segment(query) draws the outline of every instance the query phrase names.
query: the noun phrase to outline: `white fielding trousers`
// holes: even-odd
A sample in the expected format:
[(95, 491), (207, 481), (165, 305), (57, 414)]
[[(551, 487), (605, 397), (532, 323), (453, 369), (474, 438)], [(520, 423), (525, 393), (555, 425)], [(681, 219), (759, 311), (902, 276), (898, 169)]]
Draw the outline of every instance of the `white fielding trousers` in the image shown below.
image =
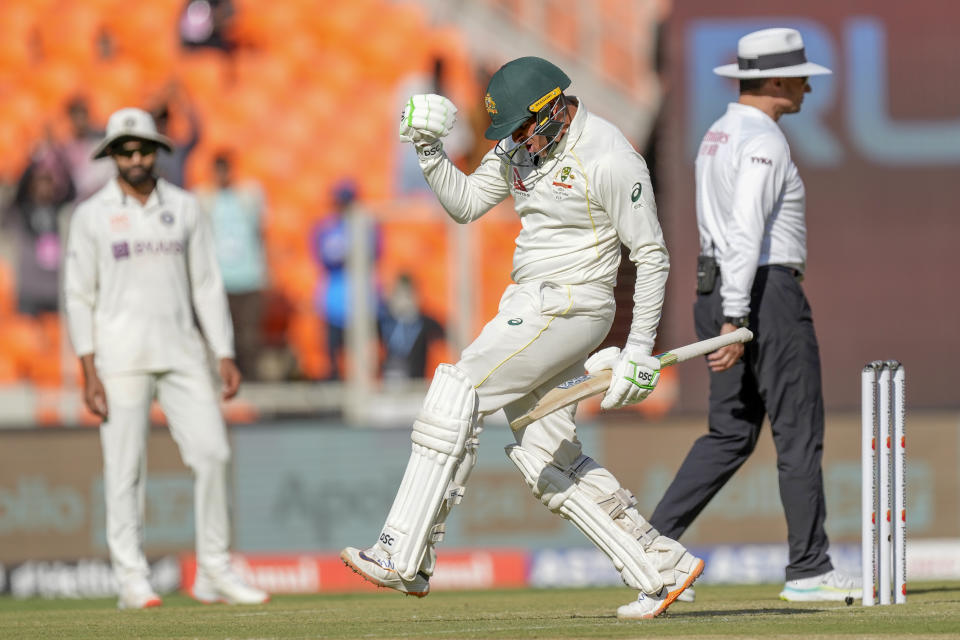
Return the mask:
[(183, 461), (194, 473), (196, 544), (198, 567), (209, 572), (216, 572), (228, 567), (230, 529), (228, 517), (226, 475), (230, 452), (225, 428), (211, 374), (204, 365), (192, 369), (155, 373), (136, 373), (107, 375), (103, 377), (108, 409), (108, 420), (101, 425), (100, 431), (103, 454), (105, 499), (107, 522), (106, 537), (115, 573), (121, 584), (132, 579), (146, 578), (149, 570), (143, 551), (143, 540), (146, 475), (146, 449), (151, 401), (155, 397), (166, 415), (171, 433), (179, 448)]
[[(478, 393), (480, 415), (486, 415), (504, 409), (509, 421), (531, 408), (547, 391), (563, 381), (584, 374), (584, 360), (605, 338), (614, 319), (615, 305), (612, 288), (602, 284), (562, 285), (546, 282), (534, 282), (508, 286), (501, 300), (498, 313), (483, 329), (475, 341), (464, 350), (456, 366), (468, 375)], [(539, 453), (545, 460), (554, 460), (565, 469), (582, 453), (576, 434), (574, 420), (575, 406), (558, 411), (514, 433), (517, 441), (526, 450)]]

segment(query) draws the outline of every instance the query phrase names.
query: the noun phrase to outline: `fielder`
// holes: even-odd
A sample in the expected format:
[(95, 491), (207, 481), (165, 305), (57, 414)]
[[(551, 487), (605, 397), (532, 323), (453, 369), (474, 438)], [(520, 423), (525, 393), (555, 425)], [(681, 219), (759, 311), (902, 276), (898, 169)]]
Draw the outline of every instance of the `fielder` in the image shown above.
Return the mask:
[(232, 326), (207, 220), (201, 216), (196, 200), (189, 193), (155, 176), (154, 169), (158, 146), (171, 150), (170, 140), (158, 133), (150, 115), (139, 109), (123, 108), (110, 116), (105, 138), (93, 152), (93, 158), (112, 157), (119, 175), (77, 207), (71, 221), (64, 285), (70, 336), (84, 373), (84, 403), (103, 420), (100, 430), (103, 453), (108, 545), (119, 588), (119, 608), (146, 608), (162, 604), (148, 582), (148, 565), (142, 552), (148, 413), (154, 396), (164, 411), (184, 461), (195, 474), (195, 510), (198, 571), (192, 596), (201, 601), (253, 604), (267, 601), (269, 595), (244, 583), (230, 568), (226, 476), (230, 450), (202, 338), (194, 324), (194, 312), (218, 361), (225, 400), (235, 395), (242, 379), (233, 361)]
[[(435, 544), (442, 539), (448, 512), (463, 499), (466, 482), (474, 465), (483, 416), (504, 409), (509, 421), (529, 410), (542, 395), (562, 381), (589, 371), (612, 368), (615, 375), (601, 406), (607, 410), (641, 401), (654, 389), (659, 378), (659, 361), (651, 356), (669, 265), (645, 161), (613, 125), (589, 113), (580, 100), (563, 92), (571, 82), (564, 72), (546, 60), (527, 56), (504, 65), (490, 80), (484, 104), (492, 122), (484, 135), (499, 142), (470, 176), (459, 171), (444, 153), (441, 138), (451, 131), (457, 110), (449, 100), (437, 95), (415, 95), (404, 107), (400, 129), (401, 140), (414, 144), (424, 176), (448, 214), (459, 223), (471, 222), (511, 195), (523, 228), (516, 241), (511, 284), (502, 297), (497, 315), (463, 352), (457, 365), (439, 365), (412, 431), (412, 453), (396, 499), (375, 544), (366, 550), (349, 547), (340, 552), (342, 560), (369, 582), (420, 597), (427, 596), (436, 560)], [(620, 619), (652, 618), (663, 612), (702, 572), (703, 562), (652, 528), (636, 509), (636, 499), (609, 471), (582, 453), (574, 424), (575, 404), (515, 432), (516, 442), (505, 449), (532, 490), (548, 509), (569, 520), (612, 560), (626, 585), (640, 591), (638, 599), (617, 609)], [(609, 332), (615, 309), (613, 293), (622, 243), (628, 247), (637, 272), (632, 325), (625, 347), (584, 360)]]

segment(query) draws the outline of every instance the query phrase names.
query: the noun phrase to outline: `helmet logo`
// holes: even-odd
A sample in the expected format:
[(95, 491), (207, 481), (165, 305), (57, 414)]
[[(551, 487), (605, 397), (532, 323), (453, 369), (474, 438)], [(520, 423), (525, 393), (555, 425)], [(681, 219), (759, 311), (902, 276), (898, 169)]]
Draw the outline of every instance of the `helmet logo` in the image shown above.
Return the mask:
[(495, 102), (492, 98), (488, 92), (485, 97), (485, 107), (488, 114), (493, 115), (498, 113), (497, 106)]
[(529, 106), (529, 112), (537, 113), (552, 100), (561, 94), (561, 88), (556, 87), (538, 100)]

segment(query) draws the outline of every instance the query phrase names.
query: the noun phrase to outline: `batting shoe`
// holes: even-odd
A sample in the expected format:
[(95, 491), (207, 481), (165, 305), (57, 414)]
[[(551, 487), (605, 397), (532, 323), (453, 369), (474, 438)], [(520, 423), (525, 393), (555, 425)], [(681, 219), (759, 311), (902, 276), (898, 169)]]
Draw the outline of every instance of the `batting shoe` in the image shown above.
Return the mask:
[(617, 609), (617, 617), (621, 619), (647, 619), (659, 616), (693, 584), (703, 571), (704, 563), (702, 559), (694, 558), (695, 562), (686, 576), (683, 582), (675, 586), (672, 591), (669, 586), (663, 586), (658, 593), (653, 595), (640, 592), (636, 600)]
[(784, 589), (780, 594), (780, 599), (793, 602), (828, 601), (843, 601), (849, 598), (858, 599), (862, 597), (862, 582), (860, 578), (846, 574), (836, 570), (832, 570), (816, 576), (786, 581)]
[(366, 580), (381, 587), (391, 588), (405, 594), (422, 598), (428, 595), (430, 589), (429, 582), (429, 576), (421, 572), (417, 573), (412, 580), (404, 580), (397, 571), (389, 555), (375, 547), (365, 550), (350, 547), (341, 550), (340, 558), (349, 568)]
[(138, 578), (126, 582), (121, 585), (119, 590), (118, 609), (122, 610), (127, 609), (144, 609), (162, 606), (162, 599), (154, 592), (149, 583), (145, 578)]
[(238, 604), (252, 605), (265, 603), (269, 601), (270, 597), (268, 593), (245, 583), (231, 568), (211, 574), (198, 568), (191, 594), (194, 599), (204, 603), (210, 603), (219, 602), (233, 605)]

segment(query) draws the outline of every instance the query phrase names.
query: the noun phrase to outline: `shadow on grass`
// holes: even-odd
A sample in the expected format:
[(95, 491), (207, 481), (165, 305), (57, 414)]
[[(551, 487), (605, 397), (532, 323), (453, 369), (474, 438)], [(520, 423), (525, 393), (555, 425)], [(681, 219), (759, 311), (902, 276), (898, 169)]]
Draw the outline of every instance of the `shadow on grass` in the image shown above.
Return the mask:
[(690, 618), (707, 617), (730, 616), (734, 615), (739, 616), (749, 616), (780, 615), (785, 616), (790, 615), (822, 613), (823, 610), (819, 609), (779, 608), (763, 608), (757, 609), (753, 608), (751, 609), (733, 609), (711, 610), (689, 611), (680, 612), (668, 611), (666, 615), (672, 618)]
[(908, 589), (907, 594), (908, 596), (934, 593), (949, 592), (956, 592), (960, 591), (956, 585), (951, 586), (940, 586), (925, 588), (912, 588)]

